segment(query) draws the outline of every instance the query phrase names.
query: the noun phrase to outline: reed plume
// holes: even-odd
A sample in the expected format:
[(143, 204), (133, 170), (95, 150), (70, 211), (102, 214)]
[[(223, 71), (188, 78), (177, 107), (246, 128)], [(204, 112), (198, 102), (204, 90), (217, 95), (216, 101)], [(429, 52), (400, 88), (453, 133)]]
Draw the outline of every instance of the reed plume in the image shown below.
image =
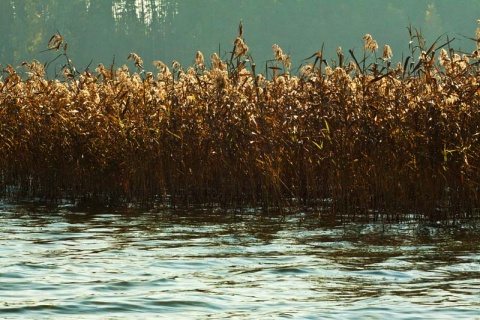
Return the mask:
[[(184, 67), (175, 61), (170, 68), (161, 61), (153, 61), (158, 73), (144, 71), (142, 58), (132, 52), (126, 59), (133, 62), (134, 72), (126, 64), (116, 69), (100, 65), (93, 71), (74, 72), (72, 63), (66, 64), (61, 77), (51, 80), (46, 78), (46, 67), (37, 61), (22, 64), (21, 69), (6, 65), (0, 83), (0, 177), (2, 195), (6, 197), (38, 197), (52, 201), (63, 199), (79, 202), (98, 198), (102, 203), (123, 202), (166, 204), (172, 207), (209, 205), (224, 208), (260, 208), (264, 212), (314, 211), (332, 219), (397, 221), (411, 219), (426, 219), (448, 223), (473, 219), (480, 213), (480, 81), (478, 64), (474, 57), (440, 47), (438, 59), (433, 49), (422, 47), (423, 40), (411, 30), (412, 39), (419, 41), (407, 59), (390, 68), (391, 49), (386, 45), (379, 60), (369, 55), (379, 47), (370, 35), (364, 37), (364, 60), (358, 59), (350, 49), (351, 62), (338, 50), (338, 63), (328, 64), (323, 58), (323, 49), (310, 57), (300, 69), (300, 75), (278, 74), (279, 66), (290, 69), (290, 59), (276, 43), (272, 46), (274, 57), (270, 64), (274, 77), (258, 72), (243, 40), (244, 26), (240, 25), (230, 60), (223, 61), (215, 54), (211, 55), (211, 67), (207, 67), (202, 54), (198, 51), (192, 67)], [(60, 49), (63, 38), (53, 36), (48, 48)], [(410, 57), (420, 57), (413, 65)]]

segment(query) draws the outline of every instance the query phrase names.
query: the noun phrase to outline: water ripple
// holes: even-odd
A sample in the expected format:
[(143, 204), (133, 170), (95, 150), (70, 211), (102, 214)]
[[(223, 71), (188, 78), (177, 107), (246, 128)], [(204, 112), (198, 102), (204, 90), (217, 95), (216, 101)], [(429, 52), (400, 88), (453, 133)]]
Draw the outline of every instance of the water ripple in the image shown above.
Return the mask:
[(87, 213), (64, 210), (50, 211), (43, 209), (32, 212), (21, 207), (10, 206), (0, 210), (0, 318), (117, 319), (158, 318), (183, 319), (187, 316), (196, 319), (263, 319), (267, 318), (324, 319), (425, 319), (469, 319), (480, 316), (480, 282), (479, 243), (473, 240), (447, 237), (423, 241), (415, 237), (414, 228), (403, 225), (389, 233), (379, 234), (376, 226), (367, 226), (354, 235), (345, 232), (345, 228), (303, 227), (293, 221), (259, 221), (254, 215), (228, 222), (225, 218), (203, 221), (199, 218), (174, 218), (156, 213), (129, 212)]

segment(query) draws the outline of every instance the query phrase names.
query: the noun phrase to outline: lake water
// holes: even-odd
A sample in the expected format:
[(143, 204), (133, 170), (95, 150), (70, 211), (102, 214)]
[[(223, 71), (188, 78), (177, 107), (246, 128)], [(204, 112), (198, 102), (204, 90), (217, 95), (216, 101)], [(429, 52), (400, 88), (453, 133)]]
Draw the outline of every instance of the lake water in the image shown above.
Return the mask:
[(467, 228), (451, 230), (433, 227), (418, 228), (415, 224), (401, 224), (383, 227), (375, 224), (329, 225), (316, 218), (297, 215), (285, 219), (261, 218), (257, 215), (233, 215), (208, 213), (185, 214), (132, 210), (82, 210), (66, 207), (49, 208), (36, 205), (14, 205), (0, 204), (0, 318), (5, 319), (189, 319), (471, 319), (480, 318), (480, 234)]

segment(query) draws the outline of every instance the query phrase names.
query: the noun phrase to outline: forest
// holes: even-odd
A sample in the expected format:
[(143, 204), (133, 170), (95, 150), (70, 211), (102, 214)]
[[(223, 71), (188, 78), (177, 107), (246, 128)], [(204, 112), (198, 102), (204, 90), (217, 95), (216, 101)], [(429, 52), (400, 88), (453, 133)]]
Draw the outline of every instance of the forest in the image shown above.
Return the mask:
[[(184, 65), (191, 65), (198, 49), (208, 56), (215, 52), (221, 57), (229, 54), (239, 21), (243, 20), (246, 41), (250, 44), (250, 51), (260, 66), (271, 58), (271, 46), (276, 42), (292, 57), (293, 67), (299, 67), (305, 58), (324, 47), (327, 56), (334, 58), (337, 47), (360, 50), (362, 45), (361, 38), (366, 33), (372, 34), (381, 45), (389, 44), (397, 61), (403, 60), (402, 53), (407, 52), (409, 39), (406, 27), (410, 25), (421, 30), (428, 44), (444, 33), (458, 40), (453, 45), (471, 52), (475, 46), (464, 38), (474, 32), (479, 6), (477, 1), (387, 0), (343, 1), (309, 0), (242, 0), (236, 1), (214, 0), (183, 0), (177, 1), (155, 0), (71, 0), (67, 1), (51, 0), (7, 0), (0, 2), (0, 42), (0, 66), (18, 65), (22, 62), (37, 59), (43, 63), (55, 57), (49, 52), (45, 52), (47, 42), (53, 34), (60, 33), (68, 44), (71, 58), (78, 69), (82, 70), (89, 66), (93, 69), (100, 63), (110, 65), (113, 61), (120, 67), (132, 51), (139, 54), (145, 62), (145, 68), (152, 68), (151, 62), (158, 59), (170, 65), (175, 59)], [(62, 65), (56, 65), (57, 72)]]

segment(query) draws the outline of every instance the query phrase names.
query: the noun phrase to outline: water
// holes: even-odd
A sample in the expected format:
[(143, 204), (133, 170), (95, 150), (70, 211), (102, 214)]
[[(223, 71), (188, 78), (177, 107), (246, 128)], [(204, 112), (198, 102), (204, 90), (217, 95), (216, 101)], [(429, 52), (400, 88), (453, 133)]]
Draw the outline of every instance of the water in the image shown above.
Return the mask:
[(468, 230), (453, 232), (435, 228), (422, 233), (411, 223), (384, 228), (378, 225), (325, 226), (315, 219), (296, 216), (288, 219), (261, 219), (257, 216), (191, 215), (126, 210), (93, 212), (69, 208), (54, 208), (0, 205), (0, 319), (149, 319), (157, 318), (180, 319), (353, 319), (480, 319), (480, 245), (477, 234)]

